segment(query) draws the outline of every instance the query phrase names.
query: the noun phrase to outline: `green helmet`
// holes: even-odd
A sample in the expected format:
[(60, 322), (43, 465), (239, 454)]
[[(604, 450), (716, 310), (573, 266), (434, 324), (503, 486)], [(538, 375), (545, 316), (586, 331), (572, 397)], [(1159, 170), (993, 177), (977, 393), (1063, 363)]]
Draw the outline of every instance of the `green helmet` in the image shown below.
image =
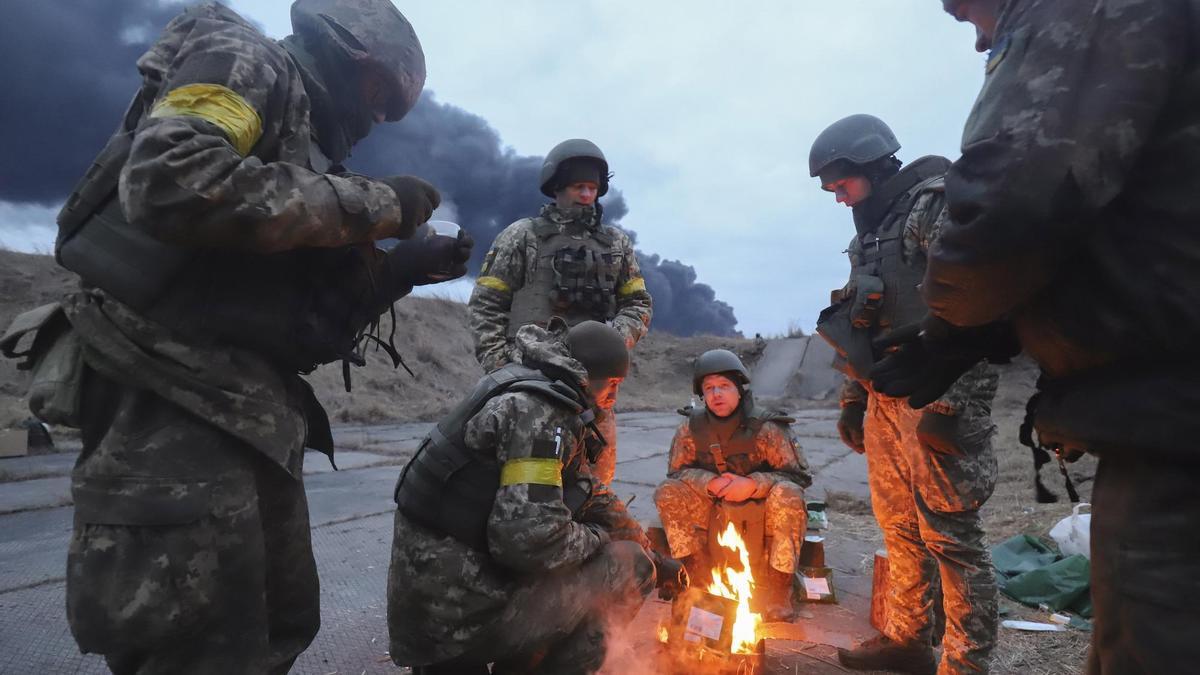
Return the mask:
[(563, 164), (571, 160), (591, 160), (598, 165), (600, 181), (598, 195), (602, 196), (607, 193), (609, 184), (609, 172), (607, 160), (598, 146), (586, 139), (569, 139), (558, 144), (546, 155), (540, 173), (540, 189), (543, 194), (552, 198), (562, 186), (557, 184), (557, 177)]
[(865, 114), (855, 114), (837, 121), (824, 130), (813, 143), (809, 157), (810, 175), (814, 177), (822, 176), (822, 183), (827, 182), (825, 174), (837, 163), (843, 162), (855, 165), (863, 165), (895, 154), (902, 147), (891, 129), (879, 118)]
[(417, 102), (426, 80), (425, 59), (421, 45), (411, 24), (389, 0), (296, 0), (291, 7), (291, 21), (296, 34), (332, 49), (349, 62), (375, 71), (388, 82), (389, 93), (385, 116), (388, 121), (397, 121), (406, 115)]
[(587, 371), (589, 380), (598, 381), (616, 377), (623, 378), (627, 376), (630, 360), (629, 353), (624, 339), (616, 329), (604, 323), (589, 320), (580, 323), (570, 328), (567, 335), (567, 344), (573, 358), (580, 362)]
[(693, 392), (698, 395), (702, 394), (701, 384), (705, 376), (715, 374), (725, 375), (736, 383), (743, 385), (749, 384), (751, 380), (749, 372), (738, 356), (729, 350), (721, 349), (715, 349), (704, 352), (696, 359), (693, 365)]

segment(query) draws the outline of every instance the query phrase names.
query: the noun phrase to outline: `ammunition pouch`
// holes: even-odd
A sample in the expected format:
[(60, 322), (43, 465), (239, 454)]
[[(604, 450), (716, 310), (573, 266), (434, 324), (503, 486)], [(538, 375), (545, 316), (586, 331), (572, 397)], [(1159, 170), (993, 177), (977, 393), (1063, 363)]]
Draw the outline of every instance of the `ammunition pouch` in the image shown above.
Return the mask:
[(18, 369), (31, 371), (31, 379), (28, 393), (30, 410), (39, 419), (49, 423), (78, 428), (80, 424), (80, 399), (84, 366), (82, 344), (58, 303), (52, 303), (21, 314), (12, 323), (0, 341), (0, 351), (5, 357), (24, 359), (17, 365)]
[(853, 299), (844, 299), (826, 308), (820, 313), (815, 331), (824, 338), (834, 349), (839, 357), (835, 362), (835, 367), (852, 379), (864, 382), (869, 380), (869, 373), (875, 362), (875, 357), (871, 342), (871, 334), (869, 330), (855, 327), (853, 317), (856, 304)]
[(879, 314), (884, 302), (884, 292), (885, 288), (883, 279), (870, 275), (854, 275), (852, 286), (855, 290), (850, 315), (850, 320), (853, 327), (859, 329), (871, 329), (878, 324)]
[(616, 275), (610, 254), (599, 253), (585, 246), (574, 248), (562, 248), (555, 252), (552, 264), (553, 278), (550, 295), (550, 306), (555, 313), (562, 315), (575, 311), (610, 319), (616, 315)]

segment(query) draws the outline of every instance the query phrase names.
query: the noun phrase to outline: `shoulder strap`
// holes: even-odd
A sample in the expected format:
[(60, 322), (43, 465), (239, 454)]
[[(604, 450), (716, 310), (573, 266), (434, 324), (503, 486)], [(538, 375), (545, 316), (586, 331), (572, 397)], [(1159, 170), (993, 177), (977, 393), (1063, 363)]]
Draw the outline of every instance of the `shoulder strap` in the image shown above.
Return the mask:
[(705, 409), (701, 408), (690, 413), (688, 424), (698, 454), (707, 453), (711, 456), (718, 473), (724, 473), (727, 469), (726, 458), (719, 442), (717, 442), (706, 419)]

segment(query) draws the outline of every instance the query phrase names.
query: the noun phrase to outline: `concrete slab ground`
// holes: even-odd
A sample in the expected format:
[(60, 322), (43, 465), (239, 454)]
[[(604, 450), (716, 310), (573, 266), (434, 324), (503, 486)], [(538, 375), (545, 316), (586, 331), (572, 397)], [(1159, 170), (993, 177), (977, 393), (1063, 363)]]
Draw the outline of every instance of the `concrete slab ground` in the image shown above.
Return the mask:
[[(310, 504), (313, 544), (322, 583), (322, 630), (311, 647), (300, 657), (293, 672), (306, 675), (404, 673), (388, 661), (385, 613), (386, 573), (391, 542), (392, 492), (400, 466), (426, 432), (429, 425), (396, 425), (381, 427), (344, 427), (336, 431), (341, 471), (331, 472), (323, 456), (311, 453), (306, 459), (306, 489)], [(56, 506), (0, 515), (0, 673), (106, 673), (102, 659), (79, 654), (65, 623), (63, 576), (72, 515), (70, 507)], [(835, 606), (806, 605), (797, 624), (773, 626), (768, 657), (777, 673), (842, 672), (829, 662), (835, 645), (845, 645), (871, 634), (865, 619), (871, 579), (862, 573), (863, 545), (833, 532), (826, 533), (826, 559), (834, 569), (840, 604)], [(651, 496), (665, 472), (670, 439), (682, 418), (674, 413), (619, 413), (619, 460), (614, 488), (619, 496), (632, 500), (630, 511), (646, 524), (658, 523)], [(865, 497), (865, 483), (859, 488), (850, 472), (858, 470), (853, 453), (838, 449), (833, 428), (836, 410), (809, 410), (798, 413), (797, 435), (818, 475), (816, 494), (826, 485), (846, 485), (853, 494)], [(628, 634), (630, 641), (653, 640), (653, 626), (666, 604), (649, 603)], [(15, 495), (39, 480), (67, 481), (65, 474), (56, 478), (0, 483), (0, 503), (15, 503)]]

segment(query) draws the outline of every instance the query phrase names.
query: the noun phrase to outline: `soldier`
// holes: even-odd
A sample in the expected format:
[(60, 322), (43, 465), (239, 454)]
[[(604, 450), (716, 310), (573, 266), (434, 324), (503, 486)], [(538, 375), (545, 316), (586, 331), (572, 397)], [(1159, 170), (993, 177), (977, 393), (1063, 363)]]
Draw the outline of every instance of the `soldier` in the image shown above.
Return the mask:
[[(887, 124), (869, 115), (852, 115), (833, 124), (819, 135), (810, 151), (810, 173), (852, 211), (856, 234), (848, 248), (852, 271), (848, 285), (834, 294), (834, 304), (820, 315), (817, 331), (834, 345), (848, 378), (842, 390), (839, 431), (846, 445), (866, 455), (873, 508), (889, 554), (887, 620), (882, 634), (852, 650), (839, 650), (839, 660), (850, 668), (932, 673), (986, 672), (997, 632), (997, 591), (978, 511), (994, 490), (998, 467), (991, 443), (990, 409), (999, 378), (985, 363), (965, 374), (944, 397), (914, 411), (903, 400), (872, 391), (866, 378), (875, 361), (871, 340), (922, 318), (926, 310), (918, 292), (927, 250), (942, 219), (945, 158), (928, 156), (903, 166), (894, 154), (901, 146)], [(932, 648), (932, 608), (939, 578), (947, 624), (941, 666), (936, 665)]]
[(73, 472), (74, 522), (66, 576), (68, 621), (81, 651), (103, 654), (114, 673), (286, 673), (319, 630), (319, 595), (301, 470), (305, 445), (333, 453), (328, 419), (299, 373), (337, 359), (360, 360), (357, 344), (368, 324), (434, 270), (464, 270), (469, 240), (409, 242), (387, 256), (373, 247), (374, 239), (409, 236), (438, 204), (438, 191), (418, 178), (374, 180), (335, 167), (376, 122), (400, 120), (416, 102), (426, 77), (423, 53), (411, 26), (388, 0), (298, 0), (291, 9), (295, 34), (276, 43), (222, 4), (203, 4), (178, 15), (137, 63), (144, 80), (121, 124), (59, 215), (58, 261), (82, 276), (83, 289), (62, 301), (73, 332), (58, 344), (82, 346), (83, 378), (59, 398), (78, 402), (78, 409), (57, 410), (80, 425), (84, 448)]
[[(599, 147), (585, 139), (571, 139), (558, 144), (547, 154), (540, 174), (541, 192), (555, 201), (544, 206), (537, 217), (518, 220), (500, 233), (487, 254), (469, 302), (470, 325), (475, 336), (476, 356), (486, 372), (512, 362), (514, 336), (520, 327), (533, 322), (544, 327), (551, 316), (562, 316), (571, 326), (586, 319), (607, 322), (619, 331), (630, 350), (648, 332), (653, 306), (629, 237), (614, 226), (602, 224), (602, 207), (597, 200), (608, 192), (610, 174), (607, 161)], [(608, 446), (597, 457), (594, 473), (605, 483), (613, 481), (616, 459), (616, 422), (611, 409), (597, 409), (597, 425)]]
[(656, 489), (655, 500), (673, 557), (682, 560), (691, 577), (703, 586), (710, 580), (712, 563), (708, 554), (709, 523), (717, 501), (740, 503), (749, 500), (765, 500), (765, 534), (769, 539), (767, 577), (760, 580), (767, 620), (789, 620), (793, 615), (791, 603), (792, 580), (808, 522), (803, 490), (813, 483), (807, 462), (790, 431), (791, 418), (756, 406), (748, 387), (751, 377), (739, 358), (729, 350), (717, 349), (704, 352), (693, 364), (693, 392), (703, 397), (703, 407), (693, 410), (685, 409), (689, 418), (678, 426), (670, 448), (668, 478)]
[[(487, 673), (489, 662), (505, 673), (594, 673), (603, 665), (607, 627), (631, 620), (655, 582), (656, 562), (646, 554), (644, 532), (606, 485), (593, 477), (586, 455), (600, 448), (592, 414), (596, 401), (614, 395), (630, 363), (624, 337), (608, 325), (588, 320), (568, 330), (563, 320), (553, 319), (546, 330), (533, 324), (520, 328), (513, 342), (513, 362), (484, 377), (469, 396), (438, 424), (403, 471), (396, 488), (397, 505), (388, 590), (388, 620), (392, 658), (397, 664), (414, 666), (416, 675)], [(679, 581), (679, 563), (659, 561), (660, 582)]]
[(1200, 11), (1189, 0), (1129, 0), (1124, 2), (1032, 0), (944, 1), (946, 12), (977, 27), (977, 50), (989, 50), (984, 85), (964, 130), (962, 155), (946, 176), (949, 217), (930, 251), (923, 292), (932, 313), (921, 340), (908, 343), (878, 369), (876, 386), (917, 405), (940, 392), (949, 378), (983, 356), (1006, 356), (1021, 347), (1039, 363), (1043, 374), (1031, 410), (1041, 443), (1067, 458), (1088, 451), (1100, 457), (1092, 495), (1092, 595), (1095, 617), (1088, 673), (1190, 673), (1200, 661), (1200, 540), (1195, 536), (1200, 518), (1200, 456), (1195, 449), (1200, 432), (1200, 367), (1195, 356), (1200, 330), (1200, 108), (1194, 103), (1200, 95)]

